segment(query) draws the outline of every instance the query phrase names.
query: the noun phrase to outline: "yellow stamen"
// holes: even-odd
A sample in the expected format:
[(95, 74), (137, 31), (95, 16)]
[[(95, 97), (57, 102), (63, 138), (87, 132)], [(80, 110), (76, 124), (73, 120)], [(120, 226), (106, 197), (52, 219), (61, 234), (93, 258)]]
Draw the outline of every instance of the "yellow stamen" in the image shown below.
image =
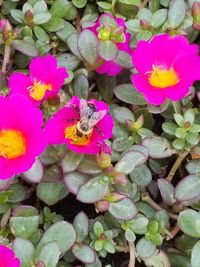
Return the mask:
[(148, 79), (151, 85), (158, 88), (163, 88), (161, 89), (175, 85), (179, 82), (179, 79), (177, 74), (173, 68), (167, 69), (162, 68), (162, 66), (154, 66), (153, 64), (153, 70), (150, 75)]
[(77, 126), (76, 124), (71, 126), (70, 126), (65, 129), (65, 137), (66, 139), (70, 139), (71, 143), (70, 141), (71, 144), (80, 145), (87, 145), (90, 141), (91, 135), (92, 137), (92, 131), (90, 134), (84, 135), (82, 134), (77, 132)]
[(49, 84), (42, 84), (40, 80), (39, 82), (35, 80), (33, 86), (32, 86), (28, 88), (29, 90), (30, 96), (34, 99), (38, 101), (42, 100), (47, 90), (51, 91), (52, 90), (52, 86)]
[(26, 150), (26, 141), (24, 136), (22, 132), (17, 130), (4, 130), (0, 131), (0, 156), (2, 156), (8, 159), (13, 159), (25, 154)]

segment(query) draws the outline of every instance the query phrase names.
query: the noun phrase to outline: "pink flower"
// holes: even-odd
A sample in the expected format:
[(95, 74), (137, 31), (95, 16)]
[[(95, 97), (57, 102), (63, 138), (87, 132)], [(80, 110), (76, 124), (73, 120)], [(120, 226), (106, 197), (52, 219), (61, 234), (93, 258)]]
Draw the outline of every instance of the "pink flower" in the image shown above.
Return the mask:
[(5, 246), (1, 244), (0, 245), (0, 266), (3, 267), (20, 267), (20, 260), (16, 258), (15, 257), (14, 252), (12, 250)]
[(132, 56), (133, 63), (138, 73), (132, 76), (132, 81), (137, 90), (141, 93), (143, 93), (148, 103), (156, 105), (160, 105), (168, 98), (173, 101), (178, 101), (187, 95), (189, 91), (189, 87), (193, 84), (193, 82), (200, 79), (200, 58), (198, 55), (198, 45), (190, 45), (188, 41), (185, 37), (180, 35), (178, 36), (172, 37), (167, 34), (162, 34), (154, 37), (149, 41), (139, 41), (137, 47), (133, 53)]
[(31, 99), (32, 103), (38, 105), (44, 100), (51, 97), (56, 95), (63, 84), (65, 79), (68, 75), (65, 68), (59, 68), (57, 65), (57, 61), (52, 55), (48, 55), (44, 57), (38, 57), (32, 60), (30, 67), (30, 74), (29, 76), (22, 73), (15, 73), (11, 75), (9, 80), (10, 94), (22, 94)]
[(0, 19), (0, 31), (2, 31), (5, 23), (7, 21), (4, 19)]
[[(118, 51), (122, 51), (126, 53), (130, 54), (131, 52), (129, 45), (130, 39), (130, 34), (126, 32), (126, 28), (124, 19), (118, 18), (115, 19), (112, 15), (108, 14), (102, 14), (97, 21), (94, 26), (87, 28), (87, 29), (91, 31), (98, 37), (99, 41), (99, 42), (108, 41), (112, 41), (117, 47)], [(115, 59), (107, 61), (103, 60), (104, 63), (99, 67), (95, 70), (100, 74), (104, 74), (106, 73), (111, 76), (115, 76), (119, 74), (121, 72), (122, 68), (119, 64), (115, 62), (115, 61), (117, 57)], [(103, 58), (99, 57), (99, 61), (101, 62)]]
[(49, 120), (46, 125), (46, 131), (48, 138), (49, 144), (61, 144), (66, 143), (69, 148), (77, 153), (96, 154), (101, 150), (101, 146), (104, 146), (104, 140), (112, 137), (113, 122), (112, 118), (108, 113), (108, 106), (103, 102), (92, 100), (87, 101), (80, 99), (75, 95), (68, 103), (68, 104), (54, 115), (54, 117)]
[(21, 95), (13, 95), (9, 97), (0, 97), (1, 116), (0, 117), (0, 179), (8, 179), (17, 174), (27, 171), (32, 166), (34, 162), (36, 157), (45, 149), (46, 145), (46, 139), (44, 131), (41, 129), (43, 122), (43, 117), (41, 112), (38, 108), (34, 107), (30, 101), (25, 97)]

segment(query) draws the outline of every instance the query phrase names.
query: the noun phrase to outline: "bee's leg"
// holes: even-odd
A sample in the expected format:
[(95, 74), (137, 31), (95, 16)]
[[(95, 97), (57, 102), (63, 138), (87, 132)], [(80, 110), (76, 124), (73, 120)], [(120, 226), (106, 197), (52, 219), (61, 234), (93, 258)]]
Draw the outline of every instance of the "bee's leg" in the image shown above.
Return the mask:
[(98, 126), (94, 126), (94, 129), (98, 131), (98, 132), (103, 138), (104, 134), (103, 132)]
[(74, 122), (79, 120), (75, 118), (70, 118), (72, 119), (67, 119), (67, 122)]
[(76, 113), (80, 114), (79, 108), (74, 104), (70, 103), (70, 107), (74, 109)]

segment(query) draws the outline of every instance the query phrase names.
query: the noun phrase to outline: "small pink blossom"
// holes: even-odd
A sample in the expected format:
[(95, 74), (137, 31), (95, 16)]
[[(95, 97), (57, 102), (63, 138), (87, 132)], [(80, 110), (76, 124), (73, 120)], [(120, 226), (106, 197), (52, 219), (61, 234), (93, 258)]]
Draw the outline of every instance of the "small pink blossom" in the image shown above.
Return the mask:
[[(118, 18), (115, 19), (112, 15), (108, 14), (104, 14), (99, 17), (99, 18), (96, 23), (91, 27), (86, 28), (91, 31), (98, 37), (99, 41), (100, 42), (104, 41), (102, 39), (106, 40), (110, 40), (114, 42), (118, 49), (120, 51), (127, 52), (125, 53), (131, 54), (131, 50), (129, 46), (130, 40), (130, 34), (126, 32), (126, 28), (124, 19)], [(102, 64), (95, 70), (100, 74), (106, 74), (106, 73), (111, 76), (115, 76), (119, 74), (121, 72), (122, 68), (119, 64), (115, 62), (115, 60), (116, 59), (107, 61), (103, 60), (103, 64)], [(108, 23), (104, 23), (100, 22), (105, 18), (111, 18), (116, 23), (116, 27), (111, 27), (109, 28), (112, 28), (112, 32), (109, 32), (108, 34), (107, 27), (109, 27), (109, 26)], [(112, 36), (112, 34), (115, 30), (116, 31), (116, 33), (119, 28), (119, 33), (114, 36)], [(99, 57), (99, 61), (102, 61), (101, 57)]]
[(0, 31), (2, 31), (5, 23), (7, 21), (4, 19), (0, 19)]
[(139, 73), (132, 76), (132, 80), (133, 84), (138, 91), (143, 94), (148, 103), (155, 105), (161, 105), (165, 100), (167, 98), (173, 101), (179, 101), (189, 93), (189, 88), (195, 81), (200, 79), (200, 58), (198, 54), (198, 46), (193, 44), (192, 46), (185, 37), (180, 35), (172, 37), (167, 34), (161, 34), (156, 36), (155, 36), (149, 41), (139, 41), (137, 46), (132, 55), (133, 64), (138, 72)]
[(0, 97), (1, 114), (0, 119), (0, 180), (8, 179), (15, 175), (26, 171), (31, 168), (37, 156), (45, 149), (46, 145), (46, 139), (44, 131), (42, 130), (43, 120), (43, 116), (40, 110), (32, 105), (32, 104), (27, 98), (22, 95), (16, 95), (18, 94), (7, 97)]
[(3, 267), (20, 267), (20, 260), (17, 258), (15, 258), (15, 255), (13, 251), (7, 247), (1, 244), (0, 245), (0, 266)]
[[(61, 144), (65, 143), (69, 148), (77, 153), (96, 154), (101, 151), (102, 145), (104, 145), (104, 140), (108, 139), (112, 137), (112, 131), (114, 126), (112, 117), (108, 114), (108, 106), (103, 102), (95, 100), (90, 100), (86, 101), (82, 99), (81, 100), (75, 95), (68, 103), (66, 106), (59, 111), (47, 122), (46, 127), (46, 131), (48, 139), (49, 144)], [(86, 130), (87, 124), (83, 125), (84, 120), (86, 123), (89, 119), (92, 126)], [(83, 133), (83, 127), (86, 127)], [(88, 105), (86, 107), (83, 105)], [(93, 112), (95, 114), (92, 116)]]
[(32, 60), (30, 67), (30, 74), (26, 75), (22, 73), (15, 73), (11, 75), (9, 80), (10, 94), (20, 94), (24, 95), (30, 99), (35, 105), (39, 105), (42, 101), (46, 99), (56, 95), (64, 83), (64, 79), (68, 77), (68, 75), (65, 68), (61, 68), (57, 66), (57, 62), (56, 58), (50, 55), (43, 57), (38, 57)]

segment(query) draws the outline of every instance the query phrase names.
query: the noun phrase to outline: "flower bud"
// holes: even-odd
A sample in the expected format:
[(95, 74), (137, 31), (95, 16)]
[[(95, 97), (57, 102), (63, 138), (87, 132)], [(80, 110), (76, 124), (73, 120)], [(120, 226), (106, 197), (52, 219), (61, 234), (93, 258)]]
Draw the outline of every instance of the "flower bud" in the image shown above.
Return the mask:
[(126, 198), (127, 198), (127, 196), (119, 193), (117, 192), (113, 192), (108, 194), (103, 198), (110, 203), (114, 203), (118, 202), (123, 199)]
[(198, 18), (198, 17), (200, 14), (200, 3), (198, 2), (194, 2), (192, 6), (192, 10), (191, 8), (192, 12), (192, 16), (194, 17), (194, 19)]
[(36, 267), (46, 267), (45, 263), (42, 261), (40, 261), (38, 262)]
[(103, 212), (107, 211), (109, 207), (109, 203), (105, 200), (101, 200), (95, 203), (95, 207), (98, 212)]
[(101, 154), (97, 154), (96, 159), (96, 160), (98, 164), (101, 168), (105, 169), (113, 165), (111, 163), (111, 159), (110, 155), (104, 152), (99, 153)]
[(126, 185), (128, 181), (126, 175), (123, 173), (115, 173), (114, 176), (114, 182), (117, 184), (124, 186)]
[(33, 14), (31, 10), (30, 9), (26, 11), (24, 17), (25, 17), (25, 21), (26, 23), (29, 27), (33, 27), (34, 25), (33, 18)]
[(151, 30), (152, 27), (147, 20), (143, 19), (141, 21), (140, 19), (140, 24), (143, 29), (146, 30)]

